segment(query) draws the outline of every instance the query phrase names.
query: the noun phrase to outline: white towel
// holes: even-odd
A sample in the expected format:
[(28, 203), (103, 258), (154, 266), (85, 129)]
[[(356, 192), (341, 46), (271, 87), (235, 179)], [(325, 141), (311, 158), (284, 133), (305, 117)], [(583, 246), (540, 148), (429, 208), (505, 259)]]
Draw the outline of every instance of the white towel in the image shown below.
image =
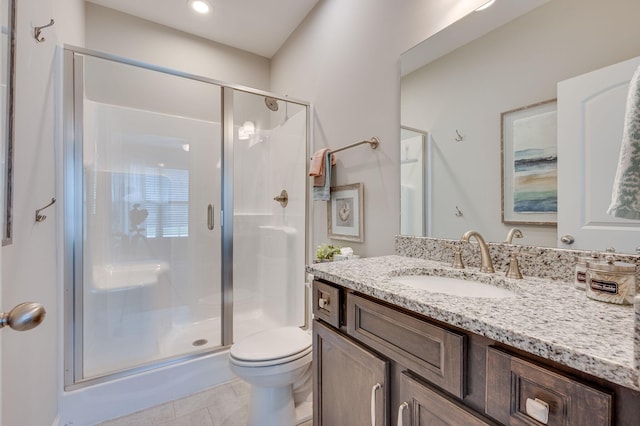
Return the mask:
[(627, 100), (622, 142), (617, 170), (612, 193), (612, 203), (607, 211), (609, 215), (616, 217), (636, 220), (640, 219), (640, 66), (635, 72), (630, 83)]

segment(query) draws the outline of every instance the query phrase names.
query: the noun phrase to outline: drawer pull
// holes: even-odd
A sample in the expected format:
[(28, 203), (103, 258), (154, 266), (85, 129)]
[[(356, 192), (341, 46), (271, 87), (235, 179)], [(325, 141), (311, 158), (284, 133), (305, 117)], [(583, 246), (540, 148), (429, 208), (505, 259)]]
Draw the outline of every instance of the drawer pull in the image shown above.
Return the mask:
[(397, 426), (403, 426), (404, 422), (403, 421), (403, 415), (404, 411), (408, 408), (408, 404), (407, 402), (403, 402), (399, 407), (398, 411)]
[(322, 297), (318, 299), (318, 307), (321, 309), (325, 309), (329, 306), (330, 302), (329, 298), (322, 298)]
[(549, 406), (546, 402), (537, 398), (533, 400), (531, 398), (527, 398), (526, 403), (526, 413), (531, 417), (541, 423), (548, 424)]
[(376, 426), (376, 391), (382, 388), (382, 385), (379, 383), (377, 383), (372, 387), (371, 392), (371, 424), (372, 426)]

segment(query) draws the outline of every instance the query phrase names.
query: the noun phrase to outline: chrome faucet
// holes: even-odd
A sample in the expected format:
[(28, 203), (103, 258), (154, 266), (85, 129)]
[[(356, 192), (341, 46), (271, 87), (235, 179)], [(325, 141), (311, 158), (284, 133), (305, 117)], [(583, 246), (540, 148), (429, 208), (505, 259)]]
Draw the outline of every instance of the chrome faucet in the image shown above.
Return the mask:
[(520, 229), (516, 228), (511, 228), (508, 233), (504, 243), (511, 244), (512, 244), (512, 240), (514, 237), (517, 238), (523, 238), (523, 235)]
[(495, 273), (488, 247), (483, 237), (476, 231), (471, 230), (466, 232), (465, 232), (461, 238), (461, 242), (469, 242), (471, 237), (475, 237), (477, 241), (480, 248), (481, 262), (481, 266), (480, 271), (487, 273)]

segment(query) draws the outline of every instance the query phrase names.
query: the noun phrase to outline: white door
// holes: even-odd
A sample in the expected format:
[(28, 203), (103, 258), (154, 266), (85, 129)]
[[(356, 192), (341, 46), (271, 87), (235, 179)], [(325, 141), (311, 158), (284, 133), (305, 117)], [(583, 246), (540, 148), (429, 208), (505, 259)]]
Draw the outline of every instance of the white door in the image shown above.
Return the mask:
[[(16, 69), (15, 88), (13, 194), (13, 243), (2, 247), (1, 290), (0, 311), (7, 312), (21, 302), (33, 301), (44, 304), (48, 313), (43, 323), (33, 330), (18, 332), (7, 327), (1, 330), (0, 352), (2, 359), (2, 415), (0, 422), (3, 426), (50, 426), (56, 417), (59, 387), (57, 379), (61, 372), (59, 368), (58, 299), (60, 295), (57, 264), (57, 238), (62, 236), (57, 232), (58, 204), (42, 212), (48, 218), (40, 224), (35, 221), (35, 210), (44, 206), (57, 194), (56, 159), (59, 152), (54, 136), (58, 133), (58, 120), (55, 116), (55, 90), (57, 83), (55, 57), (57, 47), (64, 42), (59, 36), (61, 30), (71, 33), (75, 27), (76, 13), (66, 13), (77, 6), (69, 1), (36, 0), (25, 2), (16, 0)], [(45, 25), (54, 16), (58, 25), (43, 31), (46, 42), (38, 43), (33, 38), (33, 25)], [(64, 24), (59, 22), (64, 15)]]
[(639, 57), (560, 82), (558, 88), (558, 246), (564, 248), (599, 250), (613, 247), (619, 252), (635, 253), (636, 247), (640, 246), (640, 222), (610, 217), (606, 212), (611, 202), (611, 196), (622, 137), (624, 116), (629, 82), (640, 62)]
[[(2, 401), (4, 401), (3, 394), (3, 388), (6, 386), (3, 380), (2, 369), (3, 362), (2, 361), (2, 352), (0, 349), (0, 425), (2, 422)], [(0, 306), (2, 306), (3, 298), (1, 297), (2, 291), (2, 272), (1, 263), (2, 265), (1, 258), (1, 249), (0, 252)], [(3, 342), (2, 335), (0, 335), (0, 348), (4, 347), (3, 346)]]

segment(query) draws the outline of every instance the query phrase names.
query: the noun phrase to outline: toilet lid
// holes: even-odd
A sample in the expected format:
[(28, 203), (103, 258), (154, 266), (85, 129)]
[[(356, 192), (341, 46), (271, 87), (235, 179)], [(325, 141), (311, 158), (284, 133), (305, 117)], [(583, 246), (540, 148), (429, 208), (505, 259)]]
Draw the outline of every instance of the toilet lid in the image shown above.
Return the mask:
[(267, 330), (250, 335), (233, 344), (230, 350), (231, 356), (239, 360), (257, 362), (277, 359), (289, 357), (309, 349), (312, 343), (311, 335), (298, 327), (285, 327)]

